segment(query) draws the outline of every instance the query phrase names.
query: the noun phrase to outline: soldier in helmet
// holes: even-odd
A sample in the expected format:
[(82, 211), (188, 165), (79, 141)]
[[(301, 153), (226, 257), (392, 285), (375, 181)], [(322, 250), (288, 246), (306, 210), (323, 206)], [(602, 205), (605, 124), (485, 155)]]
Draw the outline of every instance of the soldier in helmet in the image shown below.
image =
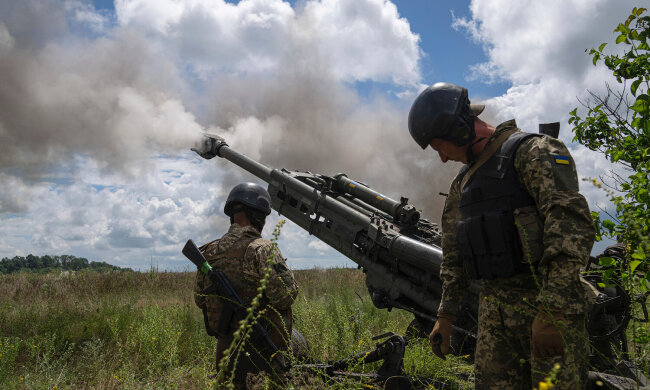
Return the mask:
[(444, 286), (437, 321), (430, 335), (430, 342), (435, 353), (441, 357), (450, 352), (450, 336), (463, 293), (472, 279), (481, 282), (478, 337), (475, 355), (475, 388), (480, 389), (531, 389), (554, 369), (557, 373), (556, 388), (577, 389), (585, 387), (587, 374), (588, 339), (585, 327), (585, 291), (579, 275), (580, 267), (585, 265), (594, 241), (594, 227), (586, 201), (579, 191), (575, 164), (564, 143), (552, 137), (522, 132), (512, 119), (495, 127), (477, 118), (485, 106), (470, 104), (467, 89), (450, 83), (437, 83), (424, 90), (413, 103), (408, 120), (410, 134), (422, 149), (431, 146), (443, 163), (450, 160), (465, 163), (451, 184), (442, 215), (443, 247), (444, 254), (440, 274)]
[[(227, 199), (224, 211), (230, 218), (231, 225), (227, 233), (221, 238), (208, 243), (199, 248), (211, 266), (222, 271), (245, 303), (250, 305), (251, 301), (258, 295), (258, 287), (268, 271), (269, 275), (257, 311), (262, 314), (261, 322), (275, 345), (282, 350), (287, 350), (290, 343), (292, 331), (292, 312), (291, 307), (298, 291), (296, 283), (279, 249), (261, 236), (266, 217), (271, 211), (269, 194), (262, 186), (252, 183), (242, 183), (232, 189)], [(233, 341), (233, 333), (237, 331), (239, 322), (243, 318), (236, 315), (226, 319), (228, 302), (217, 296), (208, 293), (211, 282), (205, 274), (197, 272), (196, 278), (195, 303), (203, 312), (207, 333), (218, 338), (216, 356), (217, 365)], [(237, 388), (245, 388), (247, 375), (251, 373), (256, 374), (264, 371), (277, 383), (284, 381), (284, 375), (266, 350), (252, 338), (239, 343), (229, 356), (228, 372), (225, 378), (230, 378), (234, 367), (234, 383)]]

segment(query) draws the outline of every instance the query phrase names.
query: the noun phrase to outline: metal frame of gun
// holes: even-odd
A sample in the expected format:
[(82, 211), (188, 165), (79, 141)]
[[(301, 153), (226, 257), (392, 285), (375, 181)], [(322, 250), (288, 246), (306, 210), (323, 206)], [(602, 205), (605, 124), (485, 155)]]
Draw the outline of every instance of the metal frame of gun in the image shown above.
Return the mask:
[[(223, 138), (213, 134), (206, 134), (202, 145), (195, 152), (207, 159), (217, 156), (226, 159), (268, 183), (268, 191), (272, 200), (272, 208), (356, 263), (366, 275), (366, 284), (373, 303), (377, 308), (399, 308), (413, 313), (420, 324), (429, 331), (437, 317), (437, 311), (442, 291), (442, 283), (438, 276), (442, 257), (440, 246), (441, 235), (437, 225), (421, 218), (417, 209), (404, 198), (396, 201), (343, 174), (328, 176), (306, 172), (272, 169), (230, 148)], [(475, 338), (476, 315), (478, 308), (478, 285), (474, 284), (468, 287), (470, 292), (464, 302), (454, 329), (460, 338)]]
[[(375, 341), (386, 339), (377, 343), (375, 349), (366, 351), (337, 361), (327, 363), (305, 364), (295, 365), (294, 368), (310, 370), (315, 373), (331, 377), (342, 377), (360, 380), (371, 380), (379, 384), (383, 390), (401, 390), (423, 388), (432, 385), (437, 389), (454, 389), (453, 383), (425, 377), (418, 377), (404, 374), (403, 360), (406, 347), (409, 342), (408, 338), (392, 332), (388, 332), (371, 338)], [(359, 373), (346, 371), (351, 367), (362, 364), (369, 364), (382, 361), (382, 364), (376, 373)]]

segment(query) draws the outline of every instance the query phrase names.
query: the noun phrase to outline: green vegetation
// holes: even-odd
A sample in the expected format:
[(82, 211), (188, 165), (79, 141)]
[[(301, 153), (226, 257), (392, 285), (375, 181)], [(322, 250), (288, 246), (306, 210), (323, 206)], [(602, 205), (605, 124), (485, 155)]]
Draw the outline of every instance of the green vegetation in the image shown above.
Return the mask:
[[(615, 281), (621, 281), (627, 290), (642, 300), (650, 294), (650, 195), (650, 83), (650, 18), (645, 8), (634, 8), (628, 18), (614, 29), (617, 47), (613, 52), (607, 51), (605, 43), (589, 51), (595, 67), (603, 62), (619, 84), (613, 86), (607, 85), (605, 95), (600, 95), (589, 91), (592, 100), (585, 104), (589, 111), (584, 119), (578, 116), (577, 109), (572, 110), (569, 122), (575, 126), (575, 140), (592, 150), (602, 153), (608, 160), (622, 168), (623, 174), (611, 172), (606, 179), (589, 179), (597, 186), (605, 190), (617, 210), (606, 219), (601, 219), (599, 212), (592, 212), (595, 221), (598, 241), (604, 236), (625, 244), (625, 258), (621, 260), (611, 257), (602, 257), (600, 262), (604, 269), (603, 281), (608, 284)], [(630, 326), (636, 362), (646, 373), (649, 367), (650, 341), (647, 323), (633, 321)], [(634, 317), (644, 317), (637, 304), (633, 304)]]
[[(613, 87), (607, 85), (607, 92), (604, 97), (590, 91), (593, 102), (587, 103), (588, 113), (584, 119), (578, 116), (577, 109), (572, 110), (569, 122), (574, 125), (575, 139), (590, 149), (604, 154), (607, 159), (623, 168), (627, 177), (610, 171), (609, 180), (604, 181), (611, 200), (616, 207), (616, 212), (608, 219), (601, 220), (598, 213), (594, 213), (599, 240), (603, 235), (627, 244), (627, 258), (624, 264), (619, 265), (622, 276), (633, 282), (644, 291), (650, 290), (650, 275), (647, 271), (650, 253), (650, 146), (650, 95), (648, 95), (650, 83), (650, 19), (645, 8), (634, 8), (625, 22), (619, 24), (614, 31), (617, 35), (616, 43), (623, 54), (606, 54), (606, 43), (589, 51), (595, 66), (602, 61), (620, 85)], [(599, 180), (592, 179), (595, 185), (603, 187)]]
[[(206, 389), (214, 385), (207, 377), (213, 372), (215, 340), (205, 334), (201, 312), (193, 304), (194, 273), (82, 272), (64, 272), (41, 274), (19, 272), (0, 276), (0, 373), (0, 389), (70, 389), (74, 388), (113, 389), (135, 388)], [(367, 293), (362, 272), (350, 269), (296, 270), (295, 275), (302, 290), (294, 306), (296, 318), (295, 327), (301, 331), (310, 344), (312, 356), (320, 361), (335, 360), (374, 348), (373, 336), (389, 331), (404, 334), (412, 315), (400, 310), (387, 311), (374, 308)], [(426, 340), (416, 340), (407, 347), (405, 368), (409, 374), (454, 378), (454, 372), (471, 372), (471, 366), (456, 357), (443, 362), (433, 357)], [(325, 384), (320, 380), (296, 373), (293, 388), (369, 388), (354, 381)], [(354, 367), (359, 371), (369, 371), (378, 367)]]
[(39, 273), (46, 273), (59, 270), (77, 271), (86, 269), (94, 271), (104, 272), (124, 269), (111, 265), (105, 262), (97, 262), (93, 261), (89, 262), (86, 258), (81, 258), (69, 255), (53, 256), (46, 255), (42, 256), (35, 256), (30, 254), (25, 257), (21, 256), (16, 256), (12, 258), (2, 258), (0, 261), (0, 274), (8, 274), (21, 271)]

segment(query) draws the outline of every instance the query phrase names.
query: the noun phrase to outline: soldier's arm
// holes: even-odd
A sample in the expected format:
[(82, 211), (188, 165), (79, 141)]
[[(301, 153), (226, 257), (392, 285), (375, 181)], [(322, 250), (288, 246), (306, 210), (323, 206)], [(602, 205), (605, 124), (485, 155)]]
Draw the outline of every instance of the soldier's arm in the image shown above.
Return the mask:
[(270, 271), (265, 294), (272, 306), (280, 310), (285, 310), (291, 307), (298, 293), (298, 288), (292, 273), (287, 266), (286, 262), (278, 248), (273, 246), (268, 241), (264, 241), (260, 244), (254, 243), (247, 253), (248, 273), (247, 277), (251, 277), (258, 281), (263, 278), (268, 266)]
[(456, 237), (456, 224), (460, 217), (459, 207), (460, 199), (460, 191), (458, 179), (454, 179), (450, 187), (443, 211), (442, 222), (442, 229), (443, 233), (442, 240), (443, 259), (440, 271), (440, 276), (443, 283), (443, 287), (441, 301), (438, 311), (441, 313), (456, 314), (465, 291), (470, 282), (463, 263), (458, 254), (458, 247)]
[(595, 233), (592, 220), (586, 200), (579, 192), (579, 186), (575, 164), (567, 148), (560, 140), (549, 137), (537, 137), (526, 140), (519, 148), (515, 157), (515, 166), (520, 180), (535, 201), (543, 226), (543, 253), (538, 268), (540, 291), (537, 303), (548, 304), (561, 308), (569, 314), (584, 311), (583, 292), (579, 279), (579, 269), (587, 262), (593, 243)]

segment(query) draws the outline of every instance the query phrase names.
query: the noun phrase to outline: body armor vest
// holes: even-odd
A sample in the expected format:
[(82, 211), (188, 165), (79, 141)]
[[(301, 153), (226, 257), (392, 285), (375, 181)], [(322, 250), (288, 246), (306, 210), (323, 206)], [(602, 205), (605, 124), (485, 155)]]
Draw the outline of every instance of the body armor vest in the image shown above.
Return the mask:
[[(465, 265), (468, 275), (473, 279), (490, 279), (510, 276), (530, 270), (530, 262), (535, 263), (540, 259), (524, 256), (520, 225), (515, 223), (515, 216), (522, 214), (522, 209), (532, 214), (539, 220), (533, 199), (520, 182), (514, 166), (514, 157), (518, 147), (525, 140), (538, 134), (516, 132), (510, 136), (482, 166), (478, 168), (462, 190), (459, 208), (460, 218), (456, 225), (456, 232), (459, 254)], [(529, 231), (535, 237), (523, 237), (524, 243), (541, 241), (542, 231)], [(468, 169), (467, 165), (461, 169), (458, 180), (462, 181)]]

